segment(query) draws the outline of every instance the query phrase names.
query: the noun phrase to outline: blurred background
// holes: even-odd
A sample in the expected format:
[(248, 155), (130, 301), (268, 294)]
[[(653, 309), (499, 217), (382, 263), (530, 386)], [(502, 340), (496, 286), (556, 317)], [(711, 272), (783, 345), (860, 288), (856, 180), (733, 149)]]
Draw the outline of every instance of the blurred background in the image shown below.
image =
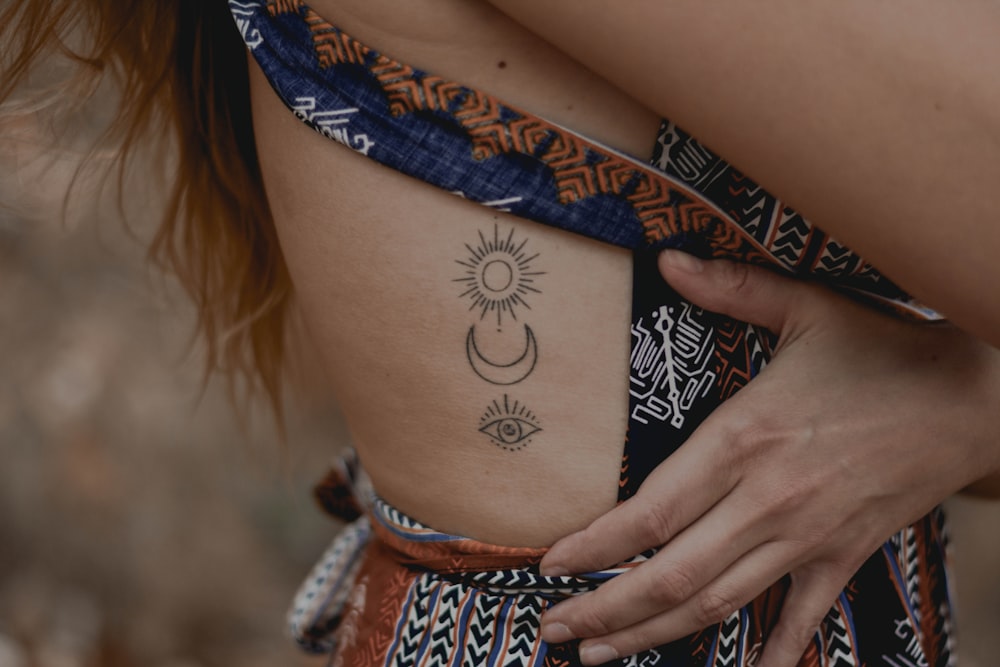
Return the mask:
[[(85, 178), (78, 186), (79, 195), (62, 208), (62, 198), (81, 155), (105, 120), (100, 103), (77, 111), (61, 131), (60, 153), (42, 146), (52, 129), (33, 114), (0, 126), (0, 667), (264, 667), (324, 664), (299, 654), (284, 636), (283, 614), (298, 584), (336, 531), (336, 524), (320, 515), (310, 499), (310, 487), (348, 437), (334, 406), (304, 396), (289, 417), (287, 447), (280, 443), (264, 411), (238, 419), (217, 379), (203, 389), (198, 347), (191, 344), (192, 313), (173, 285), (144, 264), (144, 248), (158, 209), (156, 191), (145, 191), (142, 170), (130, 176), (124, 204), (129, 226), (123, 224), (112, 189), (103, 191)], [(952, 503), (962, 667), (997, 667), (1000, 654), (1000, 504), (963, 500)]]
[[(311, 488), (348, 438), (335, 407), (298, 399), (288, 421), (288, 444), (282, 445), (263, 406), (242, 418), (236, 415), (218, 378), (203, 388), (198, 344), (192, 342), (193, 312), (177, 287), (145, 264), (144, 252), (160, 207), (156, 191), (143, 189), (154, 180), (153, 161), (137, 160), (122, 204), (129, 223), (125, 226), (113, 187), (104, 189), (88, 174), (77, 183), (79, 195), (62, 208), (62, 198), (83, 154), (104, 122), (101, 103), (76, 110), (55, 129), (45, 113), (30, 113), (0, 124), (0, 667), (266, 667), (326, 664), (301, 654), (284, 635), (284, 614), (295, 590), (338, 529), (311, 502)], [(57, 129), (59, 151), (44, 147), (44, 140)], [(107, 149), (95, 153), (95, 169), (107, 159)]]

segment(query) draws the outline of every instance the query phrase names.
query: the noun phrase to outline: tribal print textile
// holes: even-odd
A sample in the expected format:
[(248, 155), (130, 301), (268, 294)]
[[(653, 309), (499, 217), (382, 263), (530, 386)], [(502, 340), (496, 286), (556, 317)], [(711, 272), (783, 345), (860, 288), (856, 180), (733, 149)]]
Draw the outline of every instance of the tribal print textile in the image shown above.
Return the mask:
[[(545, 549), (502, 547), (439, 532), (417, 522), (374, 496), (352, 453), (347, 454), (316, 489), (325, 510), (349, 523), (333, 542), (297, 594), (289, 619), (292, 635), (304, 650), (331, 654), (332, 666), (572, 667), (579, 664), (575, 642), (549, 646), (538, 635), (543, 610), (567, 597), (584, 593), (644, 562), (653, 552), (640, 555), (616, 568), (572, 577), (543, 577), (536, 571)], [(805, 667), (912, 667), (950, 664), (951, 646), (926, 642), (929, 637), (948, 637), (947, 612), (927, 603), (945, 594), (928, 583), (944, 579), (921, 571), (938, 565), (924, 535), (939, 536), (943, 518), (936, 512), (892, 539), (863, 566), (828, 614), (801, 664)], [(682, 640), (611, 663), (625, 667), (730, 667), (754, 665), (769, 630), (777, 620), (786, 586), (775, 586), (722, 623)], [(928, 658), (927, 647), (940, 651)]]
[[(749, 382), (769, 360), (773, 335), (750, 325), (707, 312), (681, 299), (658, 276), (655, 253), (664, 247), (762, 265), (788, 274), (817, 279), (907, 317), (937, 319), (862, 260), (668, 121), (662, 125), (650, 166), (476, 90), (405, 65), (347, 35), (298, 0), (228, 0), (237, 28), (278, 95), (298, 118), (323, 135), (395, 170), (484, 205), (634, 251), (629, 431), (623, 454), (619, 499), (630, 498), (651, 470), (667, 458), (715, 408)], [(569, 594), (598, 585), (600, 579), (549, 580), (532, 573), (541, 551), (497, 547), (439, 533), (413, 522), (383, 503), (378, 502), (336, 541), (297, 604), (292, 621), (305, 648), (331, 651), (335, 665), (577, 664), (572, 646), (544, 646), (537, 634), (540, 611)], [(862, 567), (834, 605), (802, 663), (802, 667), (942, 667), (952, 663), (943, 517), (936, 511), (894, 537)], [(685, 640), (619, 662), (625, 665), (751, 667), (776, 617), (787, 584), (781, 582), (732, 617)], [(340, 484), (324, 486), (326, 501), (346, 501)]]

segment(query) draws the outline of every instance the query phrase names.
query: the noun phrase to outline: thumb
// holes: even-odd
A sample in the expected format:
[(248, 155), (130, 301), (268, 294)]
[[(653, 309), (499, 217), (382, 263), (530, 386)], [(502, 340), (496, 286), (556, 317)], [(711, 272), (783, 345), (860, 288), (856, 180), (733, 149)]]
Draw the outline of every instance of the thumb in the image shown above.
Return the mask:
[(725, 260), (702, 260), (680, 250), (663, 250), (659, 256), (658, 263), (661, 274), (674, 290), (697, 306), (766, 328), (780, 334), (788, 323), (789, 317), (802, 305), (804, 295), (814, 295), (815, 289), (802, 281), (784, 277), (763, 268)]

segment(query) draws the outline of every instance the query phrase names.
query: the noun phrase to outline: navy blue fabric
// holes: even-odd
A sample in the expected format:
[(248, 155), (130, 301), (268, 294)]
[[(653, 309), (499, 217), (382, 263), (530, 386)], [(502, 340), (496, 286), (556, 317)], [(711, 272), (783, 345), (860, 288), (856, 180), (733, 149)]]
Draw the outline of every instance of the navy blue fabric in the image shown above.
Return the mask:
[[(296, 0), (228, 2), (248, 47), (284, 103), (315, 130), (389, 167), (465, 198), (530, 219), (634, 251), (628, 437), (624, 451), (619, 499), (631, 498), (648, 474), (680, 446), (710, 413), (754, 378), (770, 359), (772, 335), (747, 323), (705, 311), (680, 298), (658, 276), (655, 253), (663, 246), (681, 247), (696, 254), (749, 262), (856, 291), (877, 303), (915, 317), (936, 318), (855, 255), (668, 121), (662, 123), (652, 168), (474, 90), (403, 65), (348, 37)], [(887, 664), (951, 665), (952, 657), (943, 518), (937, 510), (889, 539), (848, 584), (818, 631), (805, 662), (809, 667)], [(753, 665), (775, 620), (788, 580), (780, 582), (728, 619), (693, 636), (615, 664), (658, 664), (662, 667)], [(577, 658), (551, 646), (546, 665), (576, 665)], [(553, 158), (554, 147), (570, 146), (572, 170)], [(576, 171), (584, 175), (579, 196), (567, 196), (566, 189)], [(620, 178), (613, 187), (593, 186), (612, 166)], [(515, 141), (526, 126), (532, 128), (532, 142)], [(469, 120), (470, 102), (483, 107)], [(650, 224), (654, 212), (664, 224)]]

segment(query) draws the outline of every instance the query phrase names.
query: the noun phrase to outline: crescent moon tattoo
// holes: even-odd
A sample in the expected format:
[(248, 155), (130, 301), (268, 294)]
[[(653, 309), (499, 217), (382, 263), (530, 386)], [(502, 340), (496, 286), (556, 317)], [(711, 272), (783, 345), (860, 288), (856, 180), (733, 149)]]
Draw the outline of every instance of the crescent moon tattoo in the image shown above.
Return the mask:
[(466, 346), (469, 363), (476, 374), (484, 380), (497, 385), (513, 385), (523, 380), (531, 374), (537, 362), (538, 354), (537, 343), (533, 333), (529, 326), (525, 325), (526, 342), (524, 352), (516, 359), (508, 363), (499, 363), (486, 359), (480, 352), (475, 341), (475, 326), (470, 327), (467, 337)]

